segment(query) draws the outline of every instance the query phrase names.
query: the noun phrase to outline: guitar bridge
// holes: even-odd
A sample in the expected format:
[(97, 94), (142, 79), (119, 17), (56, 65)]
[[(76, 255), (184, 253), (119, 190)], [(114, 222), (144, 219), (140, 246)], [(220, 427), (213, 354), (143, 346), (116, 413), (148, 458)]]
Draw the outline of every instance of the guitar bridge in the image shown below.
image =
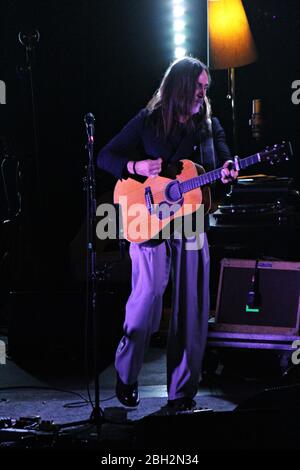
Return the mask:
[(154, 212), (154, 201), (151, 189), (150, 187), (146, 187), (145, 190), (145, 203), (149, 213), (150, 213), (151, 216)]

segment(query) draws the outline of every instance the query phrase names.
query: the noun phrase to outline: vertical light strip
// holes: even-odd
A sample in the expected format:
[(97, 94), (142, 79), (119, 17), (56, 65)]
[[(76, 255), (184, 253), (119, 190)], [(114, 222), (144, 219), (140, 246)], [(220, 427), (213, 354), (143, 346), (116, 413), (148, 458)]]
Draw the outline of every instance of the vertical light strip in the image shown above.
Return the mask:
[(173, 30), (174, 54), (175, 58), (180, 58), (186, 55), (187, 51), (186, 38), (185, 29), (186, 25), (185, 12), (186, 14), (185, 5), (185, 0), (172, 0), (173, 22)]

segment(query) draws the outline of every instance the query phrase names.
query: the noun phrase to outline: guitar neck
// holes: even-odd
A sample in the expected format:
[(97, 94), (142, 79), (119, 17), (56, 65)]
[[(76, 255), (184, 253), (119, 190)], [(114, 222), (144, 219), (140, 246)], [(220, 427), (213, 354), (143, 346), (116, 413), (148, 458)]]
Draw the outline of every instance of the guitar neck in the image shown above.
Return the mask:
[[(188, 192), (192, 190), (208, 184), (210, 184), (219, 179), (221, 179), (222, 175), (221, 173), (223, 168), (219, 168), (190, 179), (181, 183), (180, 186), (182, 193)], [(261, 153), (256, 154), (252, 155), (243, 159), (239, 160), (239, 165), (240, 169), (244, 169), (261, 161)]]

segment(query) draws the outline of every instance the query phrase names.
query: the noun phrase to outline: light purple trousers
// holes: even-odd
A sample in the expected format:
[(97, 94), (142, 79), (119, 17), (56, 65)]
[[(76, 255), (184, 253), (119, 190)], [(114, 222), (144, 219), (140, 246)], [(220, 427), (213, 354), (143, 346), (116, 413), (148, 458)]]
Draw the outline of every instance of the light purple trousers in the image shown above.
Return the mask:
[(145, 351), (148, 347), (151, 335), (158, 330), (161, 317), (163, 296), (171, 272), (173, 283), (172, 314), (170, 321), (167, 350), (167, 382), (168, 396), (170, 400), (183, 397), (194, 397), (197, 392), (207, 335), (209, 308), (209, 249), (205, 233), (202, 250), (189, 250), (185, 249), (190, 240), (178, 239), (168, 240), (155, 247), (147, 247), (134, 243), (130, 244), (130, 254), (132, 262), (132, 290), (126, 306), (126, 313), (124, 325), (124, 335), (120, 342), (116, 353), (115, 366), (122, 381), (127, 384), (132, 384), (136, 382), (142, 365)]

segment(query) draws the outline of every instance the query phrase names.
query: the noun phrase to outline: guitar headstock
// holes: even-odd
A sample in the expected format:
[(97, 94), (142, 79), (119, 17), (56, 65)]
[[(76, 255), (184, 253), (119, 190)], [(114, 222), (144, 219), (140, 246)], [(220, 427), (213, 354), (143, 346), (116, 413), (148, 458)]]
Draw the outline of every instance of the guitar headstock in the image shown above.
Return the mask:
[(290, 141), (286, 142), (284, 141), (279, 144), (274, 144), (276, 145), (266, 147), (265, 151), (262, 152), (261, 155), (262, 160), (264, 160), (268, 162), (272, 165), (281, 162), (282, 160), (287, 161), (288, 161), (291, 156), (293, 155), (293, 151), (292, 146)]

